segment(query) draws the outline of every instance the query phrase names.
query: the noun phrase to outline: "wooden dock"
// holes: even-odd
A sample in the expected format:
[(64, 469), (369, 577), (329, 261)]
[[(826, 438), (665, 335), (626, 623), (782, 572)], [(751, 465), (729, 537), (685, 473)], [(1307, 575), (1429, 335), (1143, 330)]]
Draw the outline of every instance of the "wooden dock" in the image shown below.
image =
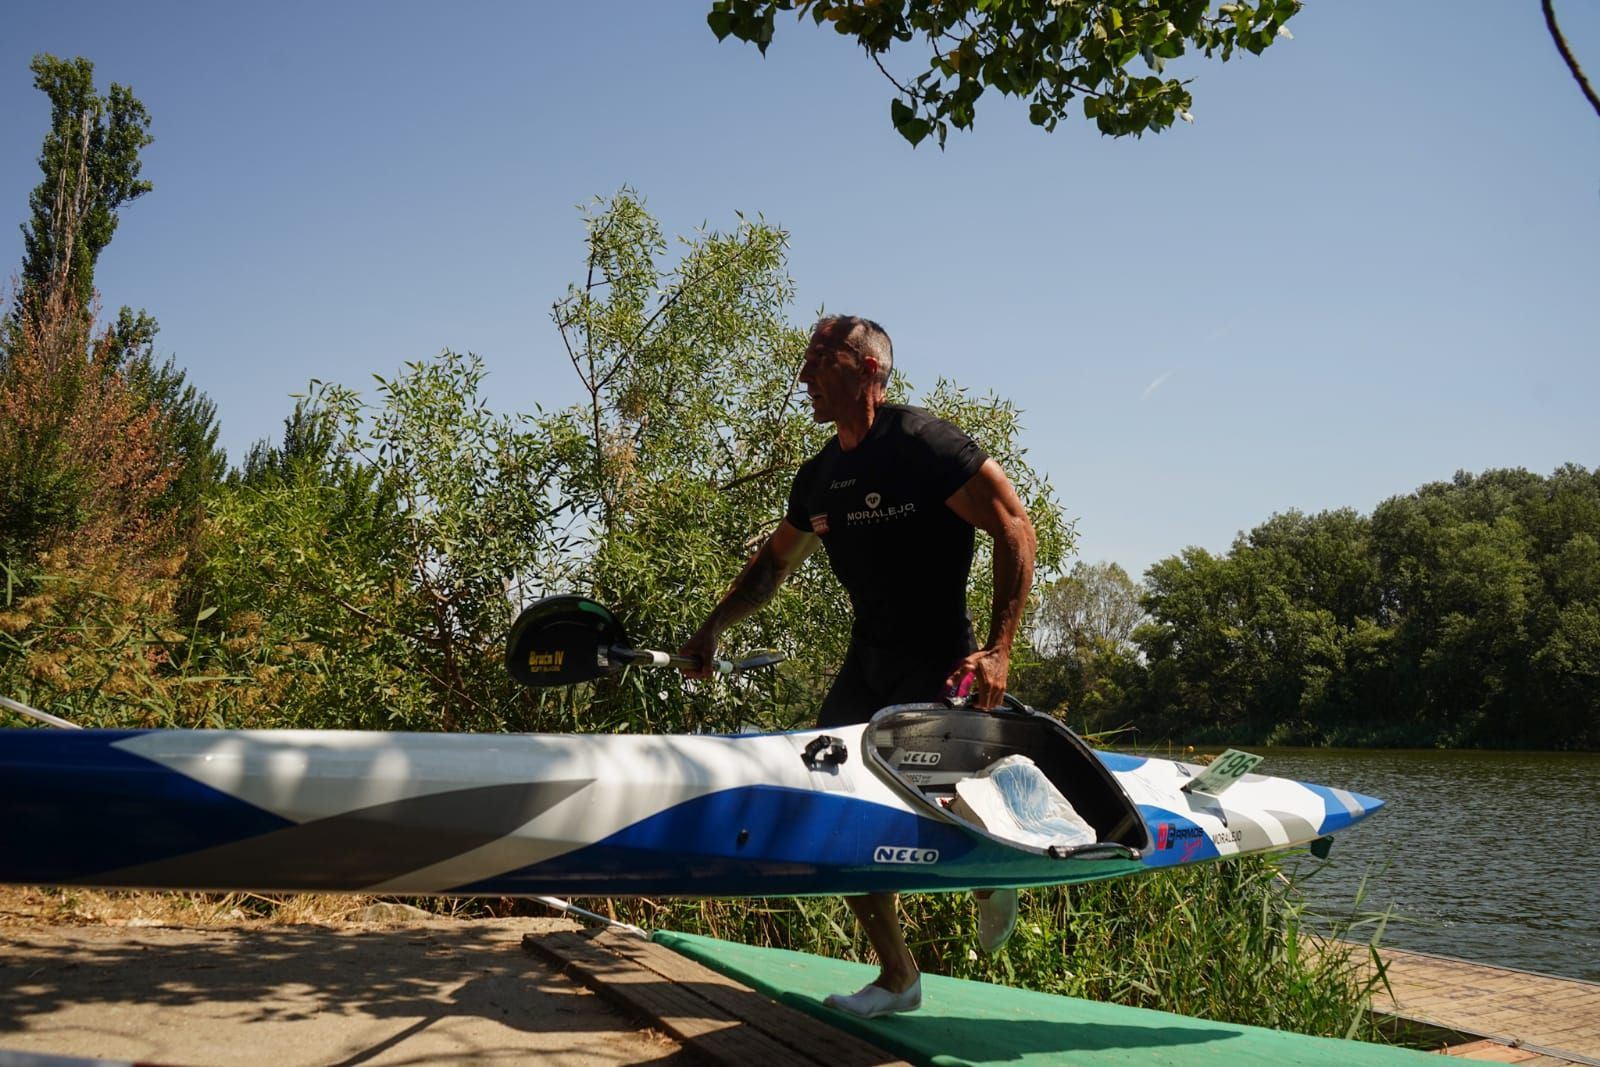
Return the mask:
[(523, 938), (523, 949), (543, 957), (614, 1004), (674, 1037), (696, 1059), (719, 1067), (795, 1065), (799, 1067), (913, 1067), (909, 1063), (866, 1042), (808, 1017), (665, 947), (622, 932), (606, 931), (597, 933), (530, 934)]
[(1575, 1064), (1600, 1067), (1600, 983), (1483, 965), (1447, 957), (1382, 948), (1393, 999), (1381, 994), (1374, 1011), (1412, 1030), (1436, 1031), (1448, 1054), (1474, 1060), (1545, 1067)]

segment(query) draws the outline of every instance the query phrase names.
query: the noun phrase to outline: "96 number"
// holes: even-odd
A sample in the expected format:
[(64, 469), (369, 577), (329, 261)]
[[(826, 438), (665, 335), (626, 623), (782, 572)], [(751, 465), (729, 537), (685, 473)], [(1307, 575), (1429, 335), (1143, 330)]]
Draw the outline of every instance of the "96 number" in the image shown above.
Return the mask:
[(1237, 750), (1229, 749), (1216, 758), (1201, 774), (1183, 787), (1185, 791), (1214, 795), (1219, 794), (1261, 763), (1264, 757)]

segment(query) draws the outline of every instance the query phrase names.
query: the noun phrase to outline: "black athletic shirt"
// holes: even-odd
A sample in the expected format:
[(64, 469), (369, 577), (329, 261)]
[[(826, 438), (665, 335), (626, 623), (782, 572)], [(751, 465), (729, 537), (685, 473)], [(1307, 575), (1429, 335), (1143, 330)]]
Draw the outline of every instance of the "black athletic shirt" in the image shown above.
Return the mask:
[(988, 456), (958, 427), (921, 409), (898, 405), (879, 406), (866, 438), (854, 450), (842, 450), (836, 437), (799, 469), (791, 491), (786, 518), (794, 527), (820, 535), (832, 568), (850, 596), (854, 614), (853, 643), (889, 648), (950, 646), (958, 658), (970, 646), (970, 622), (966, 608), (966, 589), (974, 548), (974, 528), (944, 503), (981, 468)]

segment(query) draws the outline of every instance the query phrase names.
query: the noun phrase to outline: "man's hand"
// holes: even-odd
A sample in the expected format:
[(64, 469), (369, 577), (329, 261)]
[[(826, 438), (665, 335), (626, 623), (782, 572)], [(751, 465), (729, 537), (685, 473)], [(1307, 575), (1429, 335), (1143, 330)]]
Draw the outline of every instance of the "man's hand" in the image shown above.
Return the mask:
[(718, 647), (718, 632), (708, 625), (696, 631), (679, 650), (678, 654), (685, 657), (698, 657), (701, 666), (694, 668), (680, 668), (686, 678), (694, 679), (710, 677), (712, 673)]
[(704, 623), (679, 650), (679, 655), (700, 657), (701, 668), (682, 668), (686, 678), (704, 678), (711, 675), (721, 632), (746, 617), (771, 600), (780, 585), (821, 542), (815, 534), (801, 530), (785, 520), (780, 522), (776, 530), (766, 539)]
[(968, 706), (978, 709), (987, 710), (998, 707), (1002, 702), (1007, 682), (1009, 665), (1009, 652), (998, 648), (984, 648), (964, 657), (946, 680), (946, 689), (953, 689), (959, 686), (966, 675), (970, 673), (973, 677), (974, 683)]

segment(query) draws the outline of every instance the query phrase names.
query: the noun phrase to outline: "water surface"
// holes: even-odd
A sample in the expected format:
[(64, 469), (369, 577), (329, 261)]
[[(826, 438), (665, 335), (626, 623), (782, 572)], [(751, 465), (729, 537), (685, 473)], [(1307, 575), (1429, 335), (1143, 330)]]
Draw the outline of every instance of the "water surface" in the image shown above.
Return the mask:
[(1364, 875), (1370, 877), (1364, 909), (1394, 909), (1383, 941), (1394, 946), (1564, 976), (1600, 981), (1600, 754), (1257, 748), (1250, 749), (1267, 757), (1258, 772), (1349, 789), (1385, 800), (1388, 807), (1368, 820), (1336, 835), (1328, 864), (1304, 860), (1304, 889), (1320, 910), (1349, 909)]

